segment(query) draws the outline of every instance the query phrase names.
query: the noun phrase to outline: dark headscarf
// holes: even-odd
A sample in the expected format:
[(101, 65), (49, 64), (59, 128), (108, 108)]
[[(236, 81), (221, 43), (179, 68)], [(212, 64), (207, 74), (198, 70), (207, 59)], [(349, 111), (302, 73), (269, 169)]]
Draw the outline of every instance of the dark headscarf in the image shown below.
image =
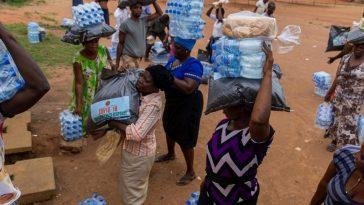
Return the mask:
[(160, 65), (155, 65), (153, 66), (147, 67), (146, 70), (147, 71), (150, 73), (153, 79), (153, 82), (156, 87), (161, 90), (165, 90), (167, 89), (173, 84), (174, 78), (170, 71), (167, 70), (164, 66)]

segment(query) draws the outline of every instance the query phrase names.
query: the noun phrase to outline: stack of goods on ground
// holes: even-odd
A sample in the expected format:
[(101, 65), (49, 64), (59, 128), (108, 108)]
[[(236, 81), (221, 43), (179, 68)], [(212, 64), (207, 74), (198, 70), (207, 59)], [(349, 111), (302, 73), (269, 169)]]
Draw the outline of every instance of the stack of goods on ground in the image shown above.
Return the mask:
[(93, 193), (91, 197), (84, 200), (81, 202), (77, 204), (79, 205), (107, 205), (107, 203), (104, 197), (96, 193)]
[(199, 199), (199, 197), (200, 193), (198, 192), (192, 192), (189, 199), (187, 200), (185, 204), (188, 205), (198, 205)]
[[(263, 76), (263, 69), (266, 57), (263, 48), (263, 44), (271, 45), (271, 40), (274, 39), (277, 32), (277, 27), (275, 19), (266, 17), (249, 12), (241, 12), (229, 15), (224, 22), (224, 32), (225, 36), (219, 39), (212, 47), (213, 52), (212, 56), (213, 68), (214, 72), (209, 81), (209, 89), (207, 107), (205, 112), (206, 114), (223, 109), (227, 107), (243, 103), (248, 106), (252, 106), (260, 87), (261, 80)], [(285, 111), (291, 111), (286, 103), (283, 89), (279, 82), (277, 75), (274, 73), (272, 81), (272, 110)]]
[(213, 64), (210, 63), (205, 61), (201, 61), (201, 63), (203, 67), (202, 83), (207, 84), (208, 82), (209, 77), (213, 74)]
[(333, 107), (331, 103), (323, 102), (325, 103), (320, 104), (317, 109), (316, 116), (315, 124), (317, 128), (323, 129), (325, 130), (329, 128), (333, 121)]
[[(24, 79), (22, 78), (14, 61), (3, 41), (0, 38), (0, 98), (0, 102), (2, 102), (10, 99), (20, 90), (24, 87), (25, 83)], [(20, 197), (21, 193), (12, 183), (9, 174), (5, 171), (4, 167), (5, 159), (5, 148), (4, 143), (2, 137), (0, 137), (0, 195), (3, 196), (7, 194), (12, 194), (12, 196), (5, 201), (4, 204), (10, 204), (17, 200)]]
[(73, 141), (79, 139), (83, 136), (82, 121), (81, 117), (77, 115), (75, 115), (71, 112), (68, 110), (64, 110), (64, 111), (60, 113), (59, 117), (61, 128), (61, 135), (65, 141)]
[(1, 69), (0, 76), (0, 102), (2, 102), (10, 99), (20, 90), (24, 87), (25, 83), (24, 79), (22, 77), (19, 72), (17, 67), (13, 59), (2, 40), (0, 38), (0, 71)]
[(312, 79), (314, 83), (315, 88), (314, 89), (315, 94), (316, 94), (322, 97), (325, 97), (327, 93), (330, 88), (331, 84), (331, 75), (326, 72), (322, 71), (314, 73)]
[(168, 61), (169, 57), (169, 53), (167, 49), (166, 49), (161, 41), (156, 41), (152, 47), (151, 52), (151, 61), (153, 65), (158, 65), (158, 64), (162, 65), (166, 65)]
[(94, 2), (90, 3), (82, 4), (72, 7), (73, 19), (75, 24), (68, 30), (62, 39), (62, 41), (73, 44), (77, 45), (81, 43), (86, 40), (94, 38), (107, 37), (113, 34), (116, 30), (110, 26), (106, 24), (103, 16), (103, 12), (99, 4)]
[(169, 29), (171, 36), (176, 37), (187, 39), (198, 39), (203, 38), (203, 31), (205, 23), (201, 16), (203, 9), (203, 4), (204, 6), (203, 0), (168, 0), (166, 7), (166, 13), (170, 15), (170, 20)]

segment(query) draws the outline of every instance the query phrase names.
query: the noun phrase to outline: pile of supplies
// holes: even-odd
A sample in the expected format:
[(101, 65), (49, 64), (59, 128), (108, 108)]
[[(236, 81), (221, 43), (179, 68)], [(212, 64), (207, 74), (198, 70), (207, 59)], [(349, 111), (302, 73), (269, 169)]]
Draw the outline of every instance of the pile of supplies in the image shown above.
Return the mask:
[(315, 124), (317, 128), (323, 129), (325, 130), (329, 128), (333, 121), (334, 116), (333, 113), (333, 107), (331, 103), (323, 102), (325, 103), (320, 104), (317, 109), (316, 116)]
[(77, 115), (75, 115), (71, 112), (69, 110), (65, 110), (59, 114), (59, 118), (61, 127), (61, 135), (65, 141), (73, 141), (79, 139), (83, 136), (82, 121), (81, 117)]
[[(245, 11), (237, 13), (229, 15), (224, 22), (223, 28), (224, 36), (214, 43), (212, 46), (213, 51), (211, 60), (213, 64), (213, 74), (209, 81), (209, 87), (208, 100), (205, 114), (220, 110), (233, 105), (242, 104), (253, 107), (256, 97), (259, 90), (261, 81), (263, 77), (263, 69), (265, 62), (266, 56), (263, 50), (263, 44), (271, 46), (272, 40), (276, 37), (277, 31), (276, 19)], [(283, 89), (279, 81), (281, 74), (280, 66), (276, 65), (272, 80), (272, 110), (283, 111), (290, 111), (290, 108), (287, 106)], [(283, 39), (292, 39), (297, 40), (299, 33), (295, 32), (293, 36), (287, 33)]]
[(10, 99), (20, 90), (24, 87), (25, 83), (24, 79), (22, 77), (19, 72), (17, 67), (12, 57), (2, 40), (0, 38), (0, 71), (1, 69), (0, 76), (0, 102), (2, 102)]
[(213, 64), (210, 63), (205, 61), (201, 61), (201, 63), (203, 67), (202, 83), (207, 84), (209, 78), (213, 73)]
[(313, 74), (312, 79), (314, 83), (315, 88), (314, 90), (315, 94), (316, 94), (322, 97), (325, 97), (327, 93), (330, 88), (331, 84), (331, 76), (329, 73), (322, 71), (321, 71)]
[(97, 193), (93, 193), (91, 197), (84, 200), (81, 202), (77, 204), (79, 205), (107, 205), (107, 203), (104, 197), (100, 195)]
[(205, 23), (201, 17), (204, 3), (203, 0), (168, 0), (166, 7), (166, 13), (170, 16), (170, 20), (169, 29), (171, 36), (176, 37), (187, 39), (198, 39), (203, 38), (203, 31)]
[(77, 45), (87, 40), (91, 40), (94, 38), (107, 37), (113, 34), (116, 30), (110, 26), (106, 24), (103, 16), (103, 12), (99, 4), (94, 2), (90, 2), (92, 3), (87, 3), (72, 7), (73, 18), (74, 24), (66, 33), (62, 39), (63, 42), (69, 43)]

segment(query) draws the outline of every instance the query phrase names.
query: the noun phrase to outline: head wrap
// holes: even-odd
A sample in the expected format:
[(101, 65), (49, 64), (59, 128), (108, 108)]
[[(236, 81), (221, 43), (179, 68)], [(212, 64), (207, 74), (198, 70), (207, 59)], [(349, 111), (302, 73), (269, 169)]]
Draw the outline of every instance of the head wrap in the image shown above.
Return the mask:
[(165, 90), (171, 86), (172, 83), (173, 85), (174, 78), (170, 71), (167, 70), (164, 66), (160, 65), (156, 65), (146, 68), (146, 69), (151, 75), (152, 76), (154, 85), (159, 89), (164, 90)]
[(184, 39), (179, 37), (175, 37), (174, 40), (175, 43), (181, 46), (187, 50), (190, 51), (192, 50), (196, 42), (196, 40), (194, 39)]

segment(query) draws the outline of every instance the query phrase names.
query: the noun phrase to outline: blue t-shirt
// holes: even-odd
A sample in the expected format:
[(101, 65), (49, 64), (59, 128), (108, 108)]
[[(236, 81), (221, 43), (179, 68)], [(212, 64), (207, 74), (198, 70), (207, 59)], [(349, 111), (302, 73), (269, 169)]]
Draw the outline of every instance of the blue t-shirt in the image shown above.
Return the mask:
[(168, 62), (165, 67), (172, 72), (173, 76), (179, 79), (190, 78), (194, 80), (198, 83), (200, 83), (202, 78), (203, 71), (203, 67), (201, 63), (196, 59), (192, 57), (190, 57), (181, 64), (180, 65), (175, 67), (176, 68), (172, 68), (172, 66), (173, 62), (177, 59), (173, 56)]

